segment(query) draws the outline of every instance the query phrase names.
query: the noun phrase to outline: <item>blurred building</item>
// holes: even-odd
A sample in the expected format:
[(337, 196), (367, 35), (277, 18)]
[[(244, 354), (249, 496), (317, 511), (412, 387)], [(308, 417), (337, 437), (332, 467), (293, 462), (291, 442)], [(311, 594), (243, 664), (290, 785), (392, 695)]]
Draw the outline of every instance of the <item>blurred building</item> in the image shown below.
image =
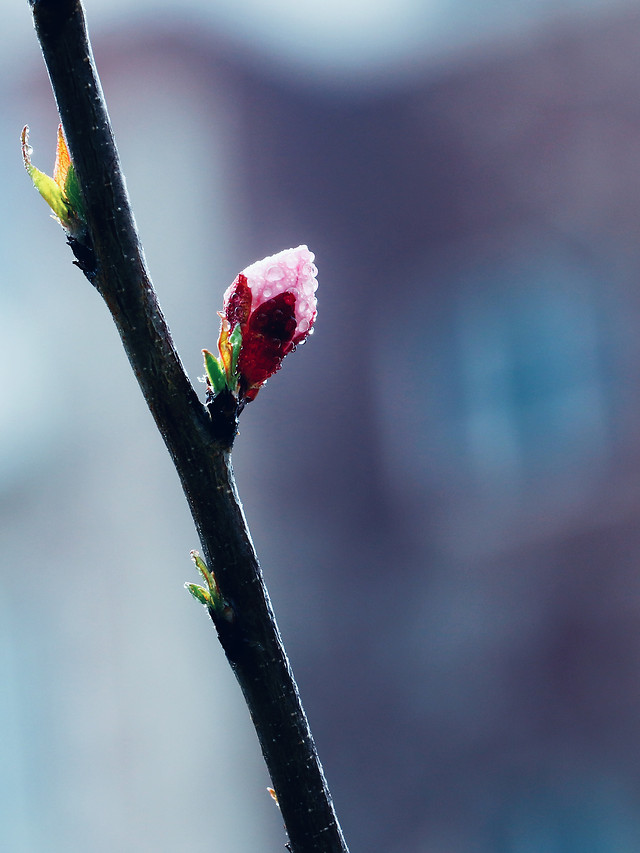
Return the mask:
[[(241, 494), (350, 849), (377, 853), (632, 853), (640, 848), (640, 344), (640, 148), (640, 14), (614, 12), (588, 18), (575, 16), (432, 63), (413, 55), (404, 72), (352, 86), (337, 73), (316, 77), (187, 24), (102, 35), (94, 44), (147, 256), (164, 307), (191, 376), (198, 376), (200, 348), (214, 345), (222, 292), (240, 268), (259, 257), (305, 241), (317, 255), (320, 285), (317, 333), (245, 411), (234, 455)], [(194, 537), (166, 455), (142, 406), (104, 309), (74, 269), (33, 194), (12, 234), (23, 250), (21, 295), (3, 295), (21, 364), (12, 408), (6, 409), (2, 547), (6, 560), (0, 596), (0, 663), (6, 675), (6, 796), (10, 851), (277, 849), (283, 842), (247, 719), (205, 619), (179, 598)], [(53, 115), (42, 74), (21, 91), (32, 113)], [(39, 117), (33, 162), (42, 163), (55, 125)], [(212, 814), (223, 836), (211, 837)]]

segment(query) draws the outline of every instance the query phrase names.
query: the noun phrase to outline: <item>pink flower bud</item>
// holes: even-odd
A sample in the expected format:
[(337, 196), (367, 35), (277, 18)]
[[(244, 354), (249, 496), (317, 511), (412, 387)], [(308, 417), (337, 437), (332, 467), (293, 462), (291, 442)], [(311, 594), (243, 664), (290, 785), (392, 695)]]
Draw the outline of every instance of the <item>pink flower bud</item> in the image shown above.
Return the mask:
[(239, 324), (242, 335), (242, 342), (237, 365), (241, 395), (247, 400), (252, 400), (265, 380), (280, 368), (283, 358), (311, 334), (317, 311), (315, 293), (317, 286), (314, 255), (303, 245), (279, 253), (252, 264), (242, 272), (224, 294), (224, 312), (222, 316), (221, 345)]

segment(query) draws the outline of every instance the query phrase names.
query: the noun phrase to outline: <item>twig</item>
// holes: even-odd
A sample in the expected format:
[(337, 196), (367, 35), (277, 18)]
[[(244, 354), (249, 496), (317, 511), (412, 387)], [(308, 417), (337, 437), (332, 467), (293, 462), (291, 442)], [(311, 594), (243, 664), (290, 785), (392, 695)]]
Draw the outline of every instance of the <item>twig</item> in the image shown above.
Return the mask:
[(82, 254), (82, 267), (110, 309), (139, 384), (173, 460), (190, 507), (207, 562), (229, 607), (211, 614), (226, 655), (240, 685), (254, 723), (294, 853), (347, 853), (347, 847), (341, 832), (311, 734), (281, 639), (235, 486), (229, 449), (235, 430), (222, 427), (200, 402), (181, 364), (153, 289), (128, 199), (111, 128), (86, 29), (82, 4), (77, 0), (30, 0), (35, 26), (50, 77), (66, 139), (82, 191), (88, 231), (86, 246), (71, 246)]

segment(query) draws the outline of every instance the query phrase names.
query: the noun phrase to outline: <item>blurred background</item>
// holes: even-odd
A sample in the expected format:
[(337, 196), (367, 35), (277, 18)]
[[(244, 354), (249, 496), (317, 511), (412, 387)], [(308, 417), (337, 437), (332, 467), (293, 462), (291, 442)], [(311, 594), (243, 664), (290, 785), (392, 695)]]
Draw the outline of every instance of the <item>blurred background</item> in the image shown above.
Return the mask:
[[(305, 242), (316, 253), (320, 284), (317, 332), (243, 414), (234, 457), (240, 492), (341, 820), (353, 853), (638, 853), (640, 833), (640, 3), (580, 0), (559, 4), (526, 0), (343, 0), (339, 2), (86, 0), (95, 51), (150, 269), (187, 370), (194, 381), (202, 372), (200, 349), (216, 344), (222, 293), (241, 268), (267, 254)], [(16, 853), (248, 853), (283, 850), (285, 839), (249, 717), (207, 618), (181, 587), (196, 576), (187, 554), (198, 544), (172, 465), (143, 402), (105, 307), (75, 266), (64, 238), (23, 171), (19, 147), (21, 125), (30, 123), (34, 165), (51, 172), (58, 119), (26, 3), (5, 3), (0, 41), (0, 168), (4, 187), (0, 313), (0, 849)]]

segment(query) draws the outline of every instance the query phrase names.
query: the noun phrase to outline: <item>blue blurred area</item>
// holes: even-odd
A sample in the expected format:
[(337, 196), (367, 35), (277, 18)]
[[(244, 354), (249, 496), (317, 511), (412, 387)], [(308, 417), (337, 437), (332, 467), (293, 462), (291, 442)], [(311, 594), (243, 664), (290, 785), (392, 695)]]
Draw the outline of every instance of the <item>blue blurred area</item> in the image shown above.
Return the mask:
[[(466, 4), (404, 4), (383, 53), (371, 49), (392, 14), (382, 3), (352, 55), (347, 24), (365, 13), (358, 4), (326, 9), (313, 51), (300, 50), (304, 3), (287, 25), (286, 3), (257, 10), (247, 23), (228, 13), (163, 17), (151, 25), (98, 9), (94, 45), (142, 238), (159, 295), (191, 377), (201, 374), (200, 348), (215, 346), (222, 292), (240, 269), (259, 257), (305, 241), (316, 254), (320, 280), (317, 332), (244, 412), (234, 457), (241, 495), (350, 848), (377, 853), (633, 853), (640, 848), (640, 358), (640, 154), (640, 15), (632, 6), (573, 3), (559, 16), (545, 4), (495, 4), (475, 29)], [(57, 118), (32, 34), (20, 32), (29, 51), (0, 90), (0, 162), (11, 199), (0, 238), (5, 261), (0, 298), (3, 393), (0, 421), (0, 848), (14, 852), (280, 850), (284, 840), (247, 713), (207, 622), (180, 587), (193, 576), (187, 553), (197, 543), (170, 461), (146, 411), (104, 307), (74, 267), (60, 234), (22, 171), (17, 140), (22, 123), (30, 121), (35, 165), (50, 168)]]

